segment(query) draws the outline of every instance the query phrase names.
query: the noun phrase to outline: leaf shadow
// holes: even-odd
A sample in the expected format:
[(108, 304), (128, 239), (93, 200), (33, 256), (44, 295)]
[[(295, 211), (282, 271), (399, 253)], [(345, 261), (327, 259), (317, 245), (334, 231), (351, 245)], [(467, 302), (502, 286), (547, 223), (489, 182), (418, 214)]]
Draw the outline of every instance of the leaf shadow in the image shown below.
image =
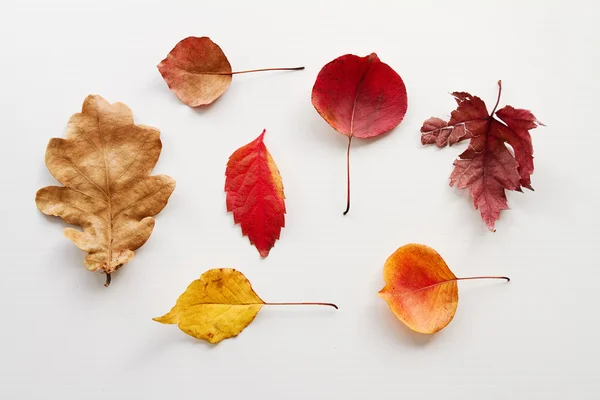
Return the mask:
[(449, 199), (445, 206), (448, 209), (454, 210), (452, 214), (453, 218), (452, 226), (459, 226), (461, 232), (468, 235), (473, 242), (477, 243), (489, 234), (495, 234), (487, 228), (487, 227), (481, 216), (480, 210), (476, 209), (471, 195), (468, 189), (459, 189), (456, 187), (451, 187), (449, 184), (445, 190), (450, 190)]
[(510, 285), (514, 286), (515, 284), (512, 279), (508, 282), (504, 280), (488, 279), (484, 280), (476, 281), (471, 281), (468, 285), (466, 284), (459, 286), (459, 293), (464, 300), (472, 296), (474, 299), (480, 296), (485, 296), (487, 292), (491, 296), (493, 290), (506, 290), (510, 289), (510, 286), (506, 287), (505, 285)]
[[(330, 319), (333, 312), (340, 311), (328, 306), (285, 306), (269, 305), (267, 304), (262, 308), (258, 318), (264, 319), (271, 318), (278, 321), (287, 319), (296, 321), (300, 318), (321, 319)], [(263, 317), (259, 317), (261, 313)]]
[[(184, 346), (187, 350), (192, 345), (202, 349), (202, 351), (212, 351), (216, 349), (217, 344), (211, 344), (203, 340), (196, 339), (184, 333), (175, 325), (166, 327), (158, 327), (161, 328), (171, 328), (176, 332), (172, 332), (168, 329), (161, 333), (150, 337), (143, 346), (140, 346), (138, 351), (130, 356), (126, 363), (126, 368), (131, 367), (139, 368), (139, 365), (150, 365), (158, 359), (165, 357), (163, 355), (176, 348)], [(154, 325), (158, 323), (153, 321)]]
[[(56, 271), (52, 271), (50, 274), (62, 276), (62, 272), (71, 274), (75, 271), (83, 272), (86, 280), (80, 284), (91, 290), (102, 292), (106, 290), (105, 284), (106, 280), (106, 275), (97, 271), (91, 272), (86, 269), (84, 262), (87, 253), (81, 250), (71, 241), (59, 233), (63, 233), (65, 228), (72, 228), (81, 231), (81, 227), (69, 224), (59, 218), (42, 214), (41, 217), (45, 219), (47, 223), (49, 223), (61, 228), (57, 233), (58, 238), (53, 246), (52, 254), (60, 253), (62, 262), (56, 263), (61, 269), (60, 274)], [(118, 270), (112, 274), (113, 281), (122, 271)], [(48, 263), (54, 266), (53, 258), (49, 257), (51, 261)], [(136, 251), (138, 252), (144, 247), (143, 246)]]
[(210, 112), (212, 108), (219, 107), (223, 102), (222, 98), (227, 97), (229, 90), (226, 90), (222, 95), (209, 104), (202, 105), (194, 107), (188, 106), (195, 114), (203, 116), (204, 115), (208, 112)]
[(429, 335), (418, 333), (409, 328), (394, 315), (386, 304), (381, 304), (376, 306), (372, 312), (369, 312), (369, 316), (374, 318), (373, 326), (381, 326), (381, 332), (386, 332), (386, 336), (389, 336), (390, 341), (394, 341), (409, 342), (418, 347), (423, 347), (435, 340), (435, 334)]
[[(175, 95), (169, 88), (165, 81), (163, 79), (154, 77), (147, 83), (146, 87), (153, 91), (159, 91), (162, 96), (162, 94), (166, 95), (168, 94), (178, 101), (179, 101)], [(160, 73), (157, 70), (158, 77), (161, 77)]]
[[(173, 339), (172, 344), (179, 344), (192, 345), (196, 346), (201, 347), (209, 351), (213, 351), (219, 343), (214, 344), (200, 339), (195, 338), (187, 334), (180, 330), (177, 326), (173, 326), (177, 331), (177, 338)], [(234, 340), (238, 337), (226, 339), (224, 340)]]
[(57, 236), (61, 240), (56, 240), (56, 247), (60, 247), (59, 252), (69, 260), (64, 264), (69, 264), (69, 269), (72, 269), (71, 264), (76, 265), (81, 265), (84, 257), (86, 253), (81, 250), (72, 242), (63, 235), (64, 229), (67, 228), (81, 229), (77, 226), (68, 224), (58, 217), (42, 214), (41, 217), (45, 219), (47, 224), (54, 225), (56, 232), (53, 236)]

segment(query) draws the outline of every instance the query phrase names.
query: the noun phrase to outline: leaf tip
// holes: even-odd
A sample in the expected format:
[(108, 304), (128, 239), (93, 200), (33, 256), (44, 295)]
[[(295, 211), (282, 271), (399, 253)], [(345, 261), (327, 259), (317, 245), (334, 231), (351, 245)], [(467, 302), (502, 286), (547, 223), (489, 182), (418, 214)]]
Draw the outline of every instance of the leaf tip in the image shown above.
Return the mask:
[[(496, 219), (490, 218), (485, 218), (484, 216), (483, 220), (490, 232), (495, 233), (496, 231), (495, 225)], [(483, 215), (482, 216), (483, 218)]]
[(266, 132), (266, 129), (263, 129), (260, 135), (257, 137), (256, 142), (260, 143), (264, 142), (264, 136)]
[(217, 344), (223, 340), (223, 338), (219, 337), (210, 336), (206, 337), (202, 337), (198, 339), (204, 340), (212, 345), (216, 345)]
[(265, 258), (269, 255), (270, 249), (258, 249), (259, 253), (262, 258)]
[(177, 314), (173, 314), (173, 310), (163, 316), (152, 318), (153, 321), (164, 324), (176, 324), (180, 321), (178, 321), (178, 316)]
[(370, 53), (368, 57), (369, 61), (379, 61), (379, 59), (378, 55), (374, 52)]

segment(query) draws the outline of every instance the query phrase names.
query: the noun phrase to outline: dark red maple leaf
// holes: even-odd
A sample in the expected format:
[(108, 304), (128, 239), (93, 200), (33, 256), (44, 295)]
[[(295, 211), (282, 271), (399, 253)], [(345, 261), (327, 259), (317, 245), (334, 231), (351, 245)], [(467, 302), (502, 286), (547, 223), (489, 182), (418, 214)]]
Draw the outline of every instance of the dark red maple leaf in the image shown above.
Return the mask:
[[(470, 139), (469, 146), (454, 163), (455, 167), (450, 177), (450, 186), (456, 185), (460, 189), (468, 188), (474, 200), (475, 207), (480, 210), (482, 218), (490, 230), (495, 231), (494, 226), (500, 215), (500, 211), (508, 208), (505, 190), (522, 191), (522, 186), (532, 190), (530, 177), (534, 170), (532, 141), (529, 130), (543, 124), (529, 111), (508, 106), (496, 111), (500, 100), (502, 86), (499, 80), (498, 98), (492, 112), (488, 113), (485, 103), (480, 98), (465, 92), (456, 92), (452, 93), (459, 107), (453, 111), (448, 122), (438, 118), (431, 117), (423, 123), (421, 141), (423, 145), (435, 144), (440, 147), (450, 146), (463, 140)], [(512, 150), (505, 145), (509, 144)]]

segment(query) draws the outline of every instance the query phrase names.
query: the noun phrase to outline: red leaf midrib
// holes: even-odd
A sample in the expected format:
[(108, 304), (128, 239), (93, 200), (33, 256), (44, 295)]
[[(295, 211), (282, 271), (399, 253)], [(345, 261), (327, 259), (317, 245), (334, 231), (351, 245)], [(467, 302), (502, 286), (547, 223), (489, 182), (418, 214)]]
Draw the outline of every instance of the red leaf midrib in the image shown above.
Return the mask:
[(356, 107), (361, 88), (365, 78), (369, 71), (373, 62), (372, 58), (368, 55), (368, 61), (367, 65), (360, 78), (355, 94), (353, 103), (353, 107), (351, 115), (350, 124), (350, 129), (349, 136), (353, 138), (354, 132), (354, 124)]

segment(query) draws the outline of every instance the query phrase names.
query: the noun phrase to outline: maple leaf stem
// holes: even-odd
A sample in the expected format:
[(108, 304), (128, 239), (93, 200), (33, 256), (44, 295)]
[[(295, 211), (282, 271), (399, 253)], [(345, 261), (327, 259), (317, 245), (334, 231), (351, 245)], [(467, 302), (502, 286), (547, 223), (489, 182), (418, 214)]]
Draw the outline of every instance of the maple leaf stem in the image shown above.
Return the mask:
[(300, 305), (312, 305), (329, 306), (338, 309), (337, 305), (333, 303), (313, 302), (275, 302), (273, 303), (264, 303), (264, 305), (279, 306)]
[(350, 152), (352, 136), (349, 136), (347, 151), (347, 205), (345, 210), (342, 215), (346, 215), (349, 211), (350, 207)]
[(502, 86), (502, 82), (500, 79), (498, 82), (498, 88), (499, 86), (497, 100), (495, 105), (490, 115), (493, 116), (499, 104), (500, 98), (501, 98)]
[(108, 287), (110, 285), (111, 281), (111, 275), (110, 273), (106, 273), (106, 281), (104, 285), (106, 287)]
[(510, 282), (510, 278), (505, 276), (475, 276), (477, 277), (472, 277), (456, 278), (455, 281), (468, 280), (488, 279), (503, 279), (507, 281), (508, 282)]
[(299, 67), (277, 68), (271, 68), (257, 69), (249, 70), (235, 71), (230, 73), (226, 72), (204, 72), (201, 74), (210, 75), (233, 75), (238, 74), (258, 72), (271, 71), (292, 71), (303, 70), (306, 68), (303, 66)]

